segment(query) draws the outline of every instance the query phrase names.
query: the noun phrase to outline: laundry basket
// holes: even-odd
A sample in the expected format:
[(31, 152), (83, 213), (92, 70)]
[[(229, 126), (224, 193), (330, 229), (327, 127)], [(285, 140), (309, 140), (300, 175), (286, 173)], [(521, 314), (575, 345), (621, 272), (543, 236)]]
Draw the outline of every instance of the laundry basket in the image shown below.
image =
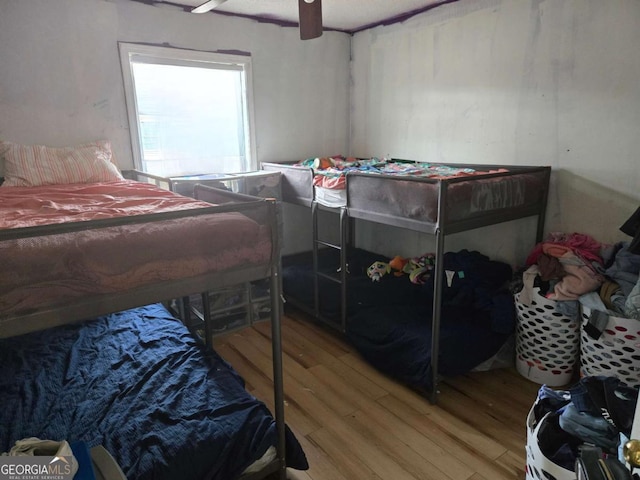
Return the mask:
[(546, 414), (536, 425), (533, 407), (529, 413), (527, 419), (526, 468), (526, 480), (547, 480), (551, 479), (560, 480), (576, 480), (575, 472), (567, 469), (555, 463), (544, 455), (540, 448), (538, 440), (538, 433), (545, 422), (550, 421), (550, 417), (551, 413)]
[[(580, 352), (580, 370), (581, 376), (595, 376), (599, 375), (616, 377), (631, 387), (640, 387), (640, 320), (621, 317), (609, 316), (607, 326), (598, 339), (594, 339), (582, 329)], [(582, 322), (587, 324), (592, 311), (586, 307), (582, 307)]]
[(522, 292), (515, 295), (515, 302), (517, 310), (516, 345), (516, 367), (518, 372), (525, 377), (534, 382), (551, 386), (560, 386), (565, 385), (571, 381), (579, 357), (580, 325), (579, 319), (573, 319), (556, 311), (556, 302), (548, 299), (541, 295), (538, 287), (525, 287), (532, 289), (530, 293), (531, 302), (527, 305), (521, 300)]

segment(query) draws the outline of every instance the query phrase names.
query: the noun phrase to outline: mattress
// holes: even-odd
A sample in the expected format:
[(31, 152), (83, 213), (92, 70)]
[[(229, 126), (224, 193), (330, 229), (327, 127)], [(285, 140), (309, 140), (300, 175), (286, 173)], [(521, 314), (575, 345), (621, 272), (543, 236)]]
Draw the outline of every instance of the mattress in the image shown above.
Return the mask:
[(124, 217), (128, 220), (148, 214), (182, 211), (189, 216), (145, 223), (131, 223), (103, 228), (4, 241), (0, 243), (0, 327), (3, 319), (40, 309), (64, 306), (67, 302), (92, 296), (117, 294), (163, 282), (181, 280), (215, 272), (225, 272), (238, 267), (265, 266), (265, 277), (272, 254), (271, 229), (238, 212), (210, 213), (195, 216), (190, 214), (212, 205), (184, 197), (145, 183), (124, 181), (84, 185), (58, 185), (42, 187), (0, 187), (0, 229), (9, 229)]
[[(196, 342), (182, 323), (173, 317), (160, 305), (152, 305), (0, 341), (0, 363), (4, 366), (0, 382), (0, 451), (8, 451), (16, 440), (32, 436), (54, 440), (85, 441), (89, 447), (102, 444), (113, 456), (129, 479), (234, 479), (255, 461), (264, 456), (276, 442), (275, 421), (264, 404), (246, 392), (242, 378), (217, 354)], [(287, 459), (289, 466), (300, 470), (308, 467), (304, 453), (292, 433), (287, 430)]]

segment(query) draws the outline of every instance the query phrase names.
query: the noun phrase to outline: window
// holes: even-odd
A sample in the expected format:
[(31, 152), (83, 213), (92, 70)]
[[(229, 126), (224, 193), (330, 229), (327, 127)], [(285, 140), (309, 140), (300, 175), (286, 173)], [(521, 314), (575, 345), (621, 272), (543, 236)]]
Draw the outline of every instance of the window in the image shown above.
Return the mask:
[(231, 55), (154, 46), (119, 43), (135, 166), (140, 170), (160, 176), (173, 176), (203, 173), (234, 173), (257, 169), (252, 131), (251, 65), (249, 56)]

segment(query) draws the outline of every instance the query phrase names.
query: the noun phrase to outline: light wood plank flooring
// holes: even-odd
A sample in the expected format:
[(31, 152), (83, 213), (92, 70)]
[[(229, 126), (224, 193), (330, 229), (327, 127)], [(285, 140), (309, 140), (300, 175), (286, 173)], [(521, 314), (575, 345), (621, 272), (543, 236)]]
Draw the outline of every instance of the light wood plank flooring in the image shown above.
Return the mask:
[[(297, 311), (287, 311), (283, 321), (283, 341), (286, 420), (305, 450), (310, 466), (308, 472), (289, 471), (289, 478), (299, 480), (479, 480), (524, 479), (526, 431), (525, 419), (540, 386), (523, 378), (513, 369), (478, 372), (444, 380), (441, 384), (438, 405), (432, 405), (427, 398), (379, 373), (361, 359), (357, 352), (338, 336), (307, 319)], [(214, 338), (214, 347), (246, 380), (248, 390), (273, 408), (270, 324), (264, 321), (252, 327)]]

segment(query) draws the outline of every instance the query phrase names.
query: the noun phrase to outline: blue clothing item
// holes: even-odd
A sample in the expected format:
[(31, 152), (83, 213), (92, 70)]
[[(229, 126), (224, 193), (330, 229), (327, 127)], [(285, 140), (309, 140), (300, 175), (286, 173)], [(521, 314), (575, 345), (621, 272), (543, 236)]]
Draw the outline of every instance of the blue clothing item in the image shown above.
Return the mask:
[(619, 431), (629, 436), (631, 431), (639, 389), (628, 386), (615, 377), (591, 376), (582, 378), (578, 383), (570, 388), (571, 401), (580, 412), (602, 417)]
[(600, 415), (593, 415), (579, 411), (573, 403), (570, 403), (563, 408), (559, 421), (560, 427), (566, 432), (579, 438), (585, 442), (590, 443), (606, 450), (611, 453), (617, 453), (619, 434), (618, 430)]
[(640, 319), (640, 276), (637, 282), (628, 296), (625, 303), (624, 312), (627, 317), (630, 318)]
[(612, 265), (604, 273), (620, 286), (625, 296), (629, 295), (637, 282), (640, 271), (640, 256), (629, 251), (628, 247), (629, 243), (624, 243), (624, 246), (617, 252)]
[(571, 395), (569, 391), (555, 390), (546, 385), (542, 385), (538, 391), (537, 398), (534, 404), (533, 410), (536, 423), (542, 419), (548, 412), (557, 412), (571, 401)]
[(573, 320), (578, 320), (580, 313), (580, 304), (578, 300), (568, 300), (564, 301), (555, 301), (555, 311)]

